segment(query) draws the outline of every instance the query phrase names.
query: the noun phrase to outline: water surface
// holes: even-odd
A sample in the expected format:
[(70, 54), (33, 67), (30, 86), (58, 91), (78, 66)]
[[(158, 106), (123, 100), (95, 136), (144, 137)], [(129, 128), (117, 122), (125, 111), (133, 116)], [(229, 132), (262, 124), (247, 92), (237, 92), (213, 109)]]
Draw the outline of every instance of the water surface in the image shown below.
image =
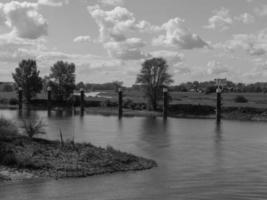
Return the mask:
[[(5, 183), (0, 185), (0, 199), (42, 200), (47, 199), (77, 200), (82, 199), (155, 199), (201, 199), (205, 200), (254, 199), (267, 199), (267, 123), (255, 122), (223, 121), (219, 128), (213, 120), (179, 119), (169, 118), (167, 122), (163, 122), (161, 118), (145, 118), (139, 117), (119, 119), (115, 116), (109, 117), (93, 115), (75, 116), (65, 112), (53, 113), (48, 119), (46, 111), (31, 112), (30, 118), (42, 118), (47, 125), (47, 139), (59, 139), (59, 129), (63, 132), (64, 140), (73, 138), (78, 142), (89, 142), (101, 146), (111, 145), (118, 149), (156, 160), (160, 166), (151, 170), (95, 176), (86, 178), (80, 178), (57, 180), (31, 180), (12, 183)], [(1, 110), (1, 114), (16, 121), (20, 118), (17, 111)]]

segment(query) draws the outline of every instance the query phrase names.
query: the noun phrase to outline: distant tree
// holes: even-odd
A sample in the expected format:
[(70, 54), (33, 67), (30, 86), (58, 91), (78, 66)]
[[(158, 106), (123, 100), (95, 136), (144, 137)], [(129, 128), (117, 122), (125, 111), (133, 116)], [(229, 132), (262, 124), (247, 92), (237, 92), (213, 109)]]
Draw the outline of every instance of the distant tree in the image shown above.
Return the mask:
[(145, 95), (148, 99), (150, 104), (151, 105), (153, 110), (157, 110), (158, 101), (162, 95), (162, 88), (165, 86), (169, 86), (173, 81), (170, 74), (167, 72), (168, 68), (168, 66), (166, 62), (163, 58), (154, 58), (146, 60), (142, 65), (142, 68), (140, 72), (137, 76), (136, 83), (141, 85), (144, 89)]
[(113, 84), (114, 90), (117, 91), (119, 91), (117, 90), (123, 86), (123, 82), (121, 81), (116, 81), (112, 82)]
[(76, 86), (77, 91), (78, 90), (81, 89), (86, 89), (86, 84), (85, 86), (84, 82), (79, 82)]
[(58, 61), (52, 66), (50, 70), (51, 70), (49, 77), (53, 95), (56, 99), (63, 100), (67, 100), (73, 92), (75, 88), (75, 65), (72, 63), (65, 62), (61, 61)]
[(205, 94), (215, 93), (217, 88), (217, 86), (213, 85), (214, 86), (209, 86), (206, 88), (205, 89)]
[(38, 75), (41, 73), (37, 69), (36, 61), (34, 60), (29, 59), (27, 60), (22, 60), (19, 64), (19, 66), (15, 69), (15, 73), (12, 73), (12, 75), (16, 85), (16, 87), (21, 87), (23, 90), (24, 97), (26, 100), (28, 104), (34, 96), (42, 90), (42, 78)]

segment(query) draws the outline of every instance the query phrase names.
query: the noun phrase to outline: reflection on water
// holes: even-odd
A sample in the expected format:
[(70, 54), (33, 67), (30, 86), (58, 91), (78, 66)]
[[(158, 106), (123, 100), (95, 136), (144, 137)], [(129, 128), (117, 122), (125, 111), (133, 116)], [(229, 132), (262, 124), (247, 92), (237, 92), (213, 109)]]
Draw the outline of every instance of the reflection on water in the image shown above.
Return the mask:
[(20, 113), (16, 111), (2, 110), (1, 114), (17, 122), (23, 118), (42, 119), (47, 125), (47, 139), (59, 139), (59, 131), (61, 129), (65, 140), (74, 137), (76, 142), (83, 142), (87, 141), (102, 146), (111, 145), (118, 149), (146, 157), (154, 159), (158, 162), (159, 167), (154, 169), (140, 172), (120, 173), (110, 175), (96, 176), (83, 179), (77, 179), (25, 181), (16, 183), (1, 184), (0, 189), (1, 199), (20, 199), (24, 200), (47, 199), (203, 199), (207, 200), (222, 199), (267, 199), (267, 158), (267, 123), (253, 122), (224, 121), (220, 124), (216, 124), (214, 120), (178, 119), (169, 118), (166, 122), (159, 118), (123, 118), (88, 115), (82, 116), (78, 114), (74, 116), (72, 112), (66, 111), (53, 111), (48, 115), (47, 111), (33, 111), (29, 113)]

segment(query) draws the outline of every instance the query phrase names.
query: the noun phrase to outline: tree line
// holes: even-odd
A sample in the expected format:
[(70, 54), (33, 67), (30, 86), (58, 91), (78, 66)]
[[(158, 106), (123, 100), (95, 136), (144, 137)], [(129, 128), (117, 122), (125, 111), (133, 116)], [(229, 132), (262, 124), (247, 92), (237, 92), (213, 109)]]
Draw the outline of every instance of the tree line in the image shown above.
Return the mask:
[[(50, 67), (50, 71), (49, 75), (42, 78), (38, 69), (36, 61), (31, 59), (26, 60), (22, 60), (19, 64), (12, 76), (15, 82), (15, 86), (17, 90), (23, 90), (23, 94), (24, 100), (28, 103), (30, 103), (33, 97), (34, 97), (43, 90), (47, 92), (47, 89), (50, 88), (52, 93), (52, 97), (58, 100), (65, 101), (71, 98), (72, 94), (75, 89), (92, 89), (99, 90), (104, 88), (117, 90), (123, 83), (119, 81), (115, 81), (110, 83), (102, 84), (85, 84), (81, 82), (76, 85), (75, 82), (75, 64), (62, 61), (57, 61), (54, 65)], [(162, 89), (169, 86), (173, 81), (170, 74), (168, 72), (168, 65), (166, 61), (162, 58), (153, 58), (147, 60), (143, 62), (142, 67), (140, 72), (137, 76), (136, 83), (140, 85), (147, 99), (151, 109), (156, 110), (158, 106), (158, 102), (162, 96)]]
[[(217, 86), (215, 85), (215, 81), (202, 81), (204, 82), (192, 81), (194, 82), (189, 82), (178, 84), (180, 85), (175, 85), (170, 87), (170, 90), (174, 91), (185, 92), (189, 92), (191, 91), (196, 92), (200, 92), (208, 94), (209, 93), (214, 93), (216, 90)], [(235, 83), (231, 81), (227, 81), (225, 86), (224, 87), (224, 92), (228, 92), (251, 93), (262, 93), (262, 92), (266, 93), (267, 91), (267, 82), (259, 82), (247, 84), (241, 83)]]

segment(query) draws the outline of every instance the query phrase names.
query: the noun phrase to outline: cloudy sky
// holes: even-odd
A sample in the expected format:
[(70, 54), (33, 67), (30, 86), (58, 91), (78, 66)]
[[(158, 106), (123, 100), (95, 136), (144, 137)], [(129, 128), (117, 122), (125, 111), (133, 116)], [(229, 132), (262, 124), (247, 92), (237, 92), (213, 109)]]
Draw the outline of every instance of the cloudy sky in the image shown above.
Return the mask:
[(117, 0), (36, 0), (16, 1), (0, 0), (0, 81), (12, 81), (11, 73), (22, 58), (35, 58), (43, 76), (48, 73), (51, 65), (58, 60), (63, 60), (76, 63), (77, 81), (94, 82), (98, 83), (117, 80), (123, 81), (125, 85), (133, 84), (143, 61), (154, 56), (164, 57), (168, 62), (172, 74), (176, 83), (195, 80), (209, 80), (219, 77), (225, 77), (233, 81), (249, 82), (258, 81), (267, 81), (267, 0)]

